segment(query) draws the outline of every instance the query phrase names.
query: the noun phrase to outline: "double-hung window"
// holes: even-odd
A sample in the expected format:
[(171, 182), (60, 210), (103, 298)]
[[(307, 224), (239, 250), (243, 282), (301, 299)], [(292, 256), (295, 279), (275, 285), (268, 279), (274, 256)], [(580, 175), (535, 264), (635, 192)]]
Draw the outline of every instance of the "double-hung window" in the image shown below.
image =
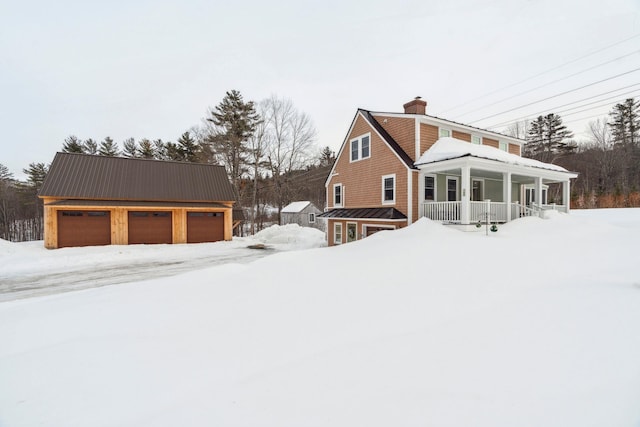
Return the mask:
[(472, 135), (471, 138), (471, 142), (472, 144), (481, 145), (482, 143), (481, 137), (476, 135)]
[(350, 143), (351, 154), (350, 161), (353, 162), (369, 158), (370, 157), (371, 149), (370, 145), (371, 143), (371, 138), (370, 134), (366, 134), (351, 140)]
[(335, 184), (333, 187), (333, 203), (334, 207), (342, 207), (343, 205), (343, 188), (342, 184)]
[(435, 190), (436, 192), (435, 181), (435, 176), (431, 175), (426, 175), (424, 178), (424, 201), (435, 201), (436, 197)]
[(337, 222), (335, 223), (334, 224), (334, 245), (338, 245), (342, 243), (342, 223), (338, 222)]
[(447, 137), (451, 137), (451, 130), (442, 128), (439, 128), (439, 138)]
[(315, 223), (315, 213), (309, 213), (308, 216), (308, 221), (310, 224)]
[(382, 200), (383, 204), (391, 204), (395, 203), (395, 174), (391, 174), (393, 175), (388, 175), (382, 176)]

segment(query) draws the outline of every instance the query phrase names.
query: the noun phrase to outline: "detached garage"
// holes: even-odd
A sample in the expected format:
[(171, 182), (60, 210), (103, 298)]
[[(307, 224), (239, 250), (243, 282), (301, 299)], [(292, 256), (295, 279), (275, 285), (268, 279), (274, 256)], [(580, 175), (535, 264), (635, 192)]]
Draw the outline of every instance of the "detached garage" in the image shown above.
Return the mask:
[(39, 195), (44, 201), (45, 235), (45, 247), (52, 248), (117, 244), (151, 244), (212, 242), (232, 239), (234, 194), (223, 166), (180, 162), (173, 162), (64, 153), (57, 153)]

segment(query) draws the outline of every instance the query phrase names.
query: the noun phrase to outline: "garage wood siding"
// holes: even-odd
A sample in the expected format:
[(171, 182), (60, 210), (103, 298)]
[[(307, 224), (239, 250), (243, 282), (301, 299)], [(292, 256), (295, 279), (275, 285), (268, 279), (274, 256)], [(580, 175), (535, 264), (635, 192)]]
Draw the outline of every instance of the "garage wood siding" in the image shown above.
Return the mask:
[(415, 118), (405, 118), (391, 117), (379, 115), (373, 116), (376, 120), (414, 161), (413, 157), (415, 156)]
[[(350, 208), (378, 207), (382, 205), (382, 175), (396, 174), (396, 202), (393, 206), (404, 214), (407, 215), (407, 169), (404, 164), (362, 117), (358, 116), (351, 133), (348, 135), (346, 144), (336, 162), (334, 173), (338, 174), (330, 178), (328, 186), (329, 201), (327, 206), (334, 207), (334, 185), (340, 183), (343, 187), (343, 207)], [(355, 137), (371, 132), (371, 158), (350, 163), (349, 141)]]
[(220, 212), (193, 212), (189, 211), (187, 214), (187, 243), (193, 243), (214, 242), (224, 240), (224, 214)]
[(97, 246), (111, 244), (111, 220), (109, 211), (75, 210), (59, 210), (57, 213), (57, 233), (58, 239), (57, 246), (61, 248), (66, 247)]
[(420, 125), (420, 155), (424, 154), (438, 139), (438, 128), (439, 127), (422, 123)]

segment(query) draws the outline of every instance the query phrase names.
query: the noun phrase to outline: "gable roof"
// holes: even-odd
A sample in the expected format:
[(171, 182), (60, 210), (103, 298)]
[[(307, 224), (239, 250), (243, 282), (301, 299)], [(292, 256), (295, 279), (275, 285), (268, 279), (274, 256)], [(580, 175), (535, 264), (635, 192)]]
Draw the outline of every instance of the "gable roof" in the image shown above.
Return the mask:
[(525, 166), (562, 172), (568, 172), (566, 169), (560, 166), (523, 157), (503, 151), (497, 148), (489, 146), (472, 144), (452, 137), (444, 137), (437, 140), (435, 144), (422, 155), (415, 163), (417, 165), (432, 163), (468, 156), (492, 160), (515, 165)]
[(293, 202), (286, 206), (281, 210), (281, 213), (298, 213), (305, 209), (305, 208), (311, 204), (311, 202), (309, 201), (295, 201), (297, 202)]
[(82, 199), (160, 201), (189, 201), (193, 202), (212, 201), (235, 201), (234, 192), (223, 166), (182, 162), (150, 160), (68, 153), (57, 153), (53, 161), (39, 194), (42, 197), (52, 197)]
[(389, 146), (398, 156), (405, 164), (409, 169), (415, 169), (414, 163), (412, 159), (400, 146), (393, 138), (379, 123), (373, 116), (370, 111), (359, 109), (363, 116), (369, 123), (379, 134), (385, 141)]

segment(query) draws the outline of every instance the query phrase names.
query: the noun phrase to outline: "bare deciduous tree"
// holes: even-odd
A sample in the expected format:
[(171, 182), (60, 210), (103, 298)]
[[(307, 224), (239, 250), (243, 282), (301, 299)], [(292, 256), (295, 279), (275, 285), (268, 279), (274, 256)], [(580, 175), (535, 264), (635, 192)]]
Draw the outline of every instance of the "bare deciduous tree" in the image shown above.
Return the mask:
[(287, 177), (293, 171), (299, 168), (303, 168), (305, 163), (310, 161), (315, 145), (316, 130), (309, 116), (305, 113), (297, 110), (290, 99), (280, 98), (274, 95), (260, 103), (268, 137), (264, 138), (267, 143), (266, 152), (268, 167), (273, 181), (275, 198), (278, 210), (278, 220), (280, 220), (280, 212), (285, 203), (290, 201), (289, 187)]

